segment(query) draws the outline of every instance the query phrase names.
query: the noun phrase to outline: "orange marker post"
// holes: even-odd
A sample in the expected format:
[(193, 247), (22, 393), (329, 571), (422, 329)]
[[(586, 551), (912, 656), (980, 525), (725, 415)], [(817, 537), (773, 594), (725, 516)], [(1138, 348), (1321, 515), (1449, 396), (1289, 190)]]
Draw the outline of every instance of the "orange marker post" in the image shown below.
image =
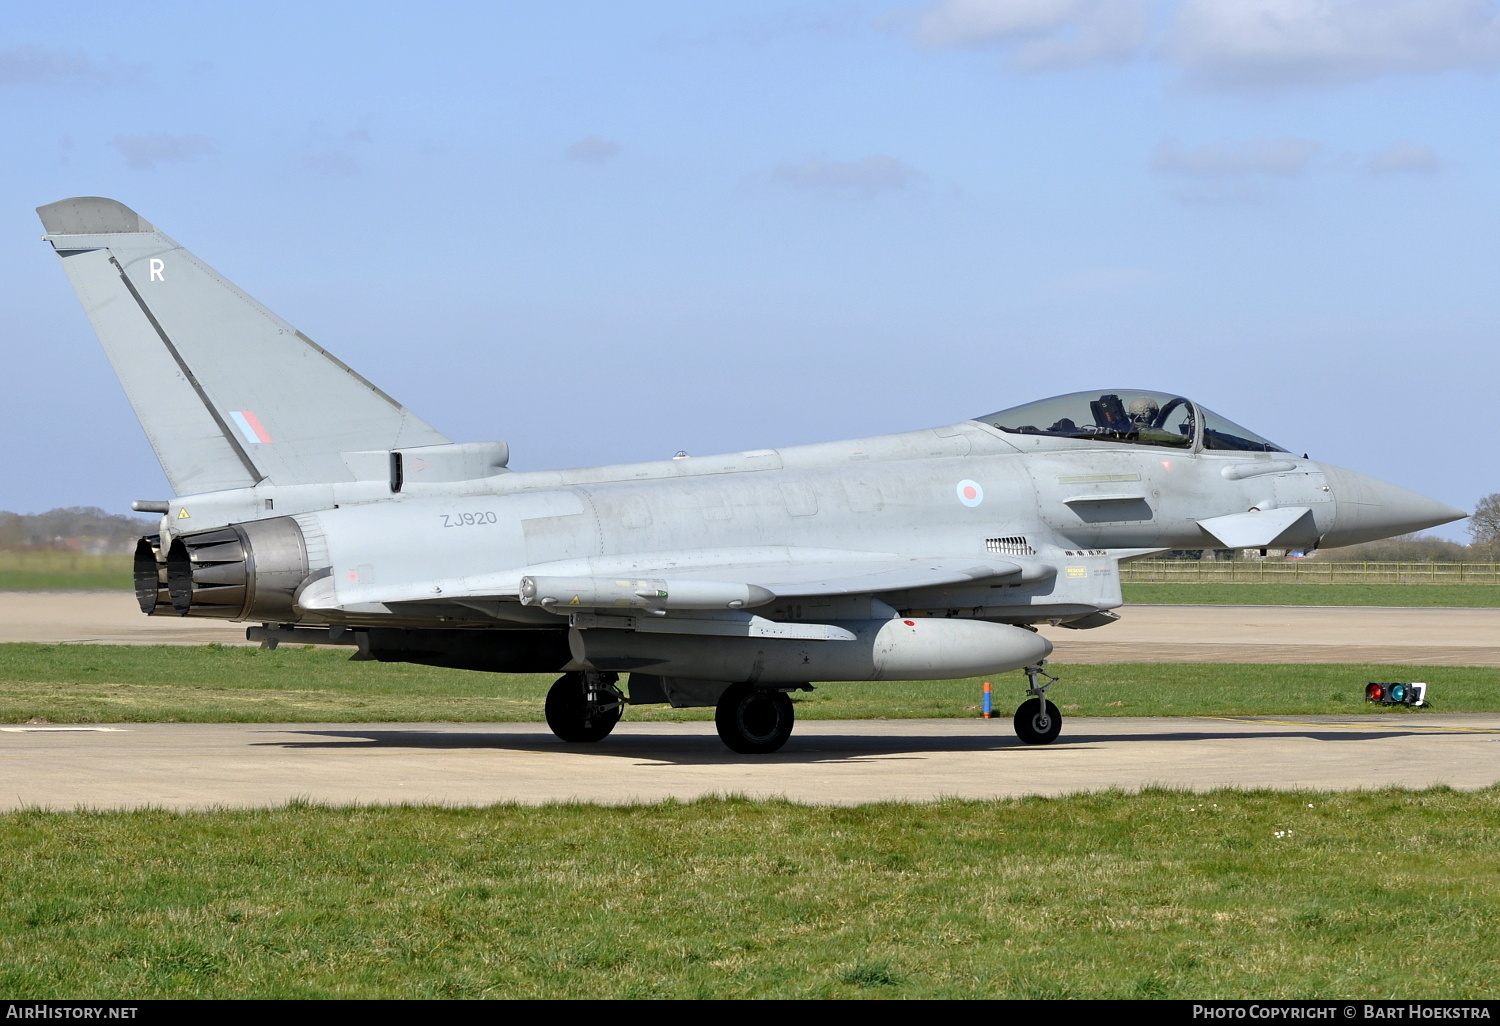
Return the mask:
[(983, 684), (983, 717), (987, 719), (992, 717), (992, 683), (986, 680)]

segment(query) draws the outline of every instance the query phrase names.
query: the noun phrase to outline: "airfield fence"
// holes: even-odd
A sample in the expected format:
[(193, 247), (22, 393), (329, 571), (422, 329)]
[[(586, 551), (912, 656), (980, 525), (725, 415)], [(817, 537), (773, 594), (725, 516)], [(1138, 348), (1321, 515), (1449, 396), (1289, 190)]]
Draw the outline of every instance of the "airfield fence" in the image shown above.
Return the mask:
[(1416, 562), (1387, 562), (1215, 560), (1137, 560), (1121, 564), (1121, 583), (1250, 583), (1365, 584), (1447, 584), (1500, 585), (1500, 563)]

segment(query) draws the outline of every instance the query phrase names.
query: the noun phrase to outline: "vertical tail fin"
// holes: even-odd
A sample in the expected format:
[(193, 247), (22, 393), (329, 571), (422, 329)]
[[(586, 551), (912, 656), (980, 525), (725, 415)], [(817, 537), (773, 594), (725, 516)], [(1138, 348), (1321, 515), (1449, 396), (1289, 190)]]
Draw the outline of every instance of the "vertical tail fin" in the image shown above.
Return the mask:
[(276, 484), (323, 483), (353, 478), (339, 453), (444, 444), (447, 439), (369, 382), (241, 291), (124, 205), (109, 199), (85, 196), (38, 207), (38, 214), (173, 488), (179, 495), (248, 486), (267, 479)]

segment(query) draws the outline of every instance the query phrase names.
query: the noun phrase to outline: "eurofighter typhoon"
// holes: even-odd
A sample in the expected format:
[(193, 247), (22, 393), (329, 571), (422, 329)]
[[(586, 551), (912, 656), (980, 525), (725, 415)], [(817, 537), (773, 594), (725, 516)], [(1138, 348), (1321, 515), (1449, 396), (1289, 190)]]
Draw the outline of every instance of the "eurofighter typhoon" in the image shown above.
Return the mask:
[(1173, 548), (1331, 547), (1378, 539), (1458, 520), (1464, 512), (1389, 483), (1293, 454), (1183, 396), (1121, 388), (1067, 394), (940, 427), (848, 441), (578, 470), (510, 472), (505, 442), (453, 442), (233, 285), (120, 202), (89, 196), (38, 208), (44, 227), (176, 494), (171, 501), (137, 501), (135, 510), (163, 513), (160, 530), (137, 543), (133, 578), (142, 613), (248, 621), (250, 640), (354, 646), (354, 658), (498, 672), (560, 674), (545, 700), (547, 724), (565, 742), (599, 742), (631, 705), (713, 706), (721, 739), (737, 753), (770, 753), (785, 744), (794, 726), (790, 693), (821, 681), (952, 679), (1024, 670), (1029, 684), (1013, 722), (1023, 742), (1049, 744), (1062, 729), (1044, 663), (1053, 647), (1036, 625), (1097, 629), (1117, 620), (1120, 561)]

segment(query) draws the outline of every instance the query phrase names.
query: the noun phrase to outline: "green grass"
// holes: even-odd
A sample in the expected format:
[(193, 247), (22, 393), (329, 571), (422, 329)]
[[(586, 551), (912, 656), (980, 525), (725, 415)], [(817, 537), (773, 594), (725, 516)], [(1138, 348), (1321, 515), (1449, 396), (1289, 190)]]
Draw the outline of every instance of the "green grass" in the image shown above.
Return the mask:
[[(52, 722), (298, 722), (539, 721), (542, 717), (542, 701), (555, 675), (498, 675), (397, 664), (348, 661), (347, 650), (284, 646), (271, 653), (248, 647), (132, 646), (0, 644), (0, 722), (23, 722), (36, 716)], [(1369, 665), (1156, 664), (1055, 665), (1063, 680), (1049, 694), (1069, 714), (1094, 716), (1350, 714), (1383, 710), (1362, 701), (1366, 681), (1425, 680), (1431, 685), (1434, 709), (1443, 712), (1500, 711), (1500, 669)], [(977, 716), (981, 688), (975, 681), (826, 683), (813, 692), (793, 696), (802, 719), (949, 717)], [(1022, 697), (1024, 677), (1012, 673), (993, 677), (996, 713), (1008, 717)], [(712, 710), (643, 706), (627, 711), (631, 720), (711, 719)]]
[(555, 675), (496, 675), (403, 664), (348, 661), (351, 650), (284, 646), (273, 652), (245, 646), (164, 646), (52, 645), (23, 643), (0, 645), (0, 721), (17, 722), (36, 716), (55, 722), (533, 721), (541, 719), (541, 700)]
[(129, 590), (133, 588), (131, 556), (124, 554), (93, 555), (49, 550), (0, 550), (0, 590)]
[(1307, 605), (1500, 608), (1500, 586), (1486, 585), (1402, 584), (1238, 583), (1179, 584), (1175, 583), (1124, 583), (1122, 589), (1126, 604), (1255, 605)]
[(1310, 793), (1104, 793), (1063, 798), (832, 808), (726, 799), (620, 807), (330, 808), (296, 806), (269, 811), (69, 813), (27, 811), (0, 816), (0, 991), (7, 999), (238, 997), (291, 998), (700, 997), (1490, 998), (1500, 971), (1500, 789), (1477, 791)]

